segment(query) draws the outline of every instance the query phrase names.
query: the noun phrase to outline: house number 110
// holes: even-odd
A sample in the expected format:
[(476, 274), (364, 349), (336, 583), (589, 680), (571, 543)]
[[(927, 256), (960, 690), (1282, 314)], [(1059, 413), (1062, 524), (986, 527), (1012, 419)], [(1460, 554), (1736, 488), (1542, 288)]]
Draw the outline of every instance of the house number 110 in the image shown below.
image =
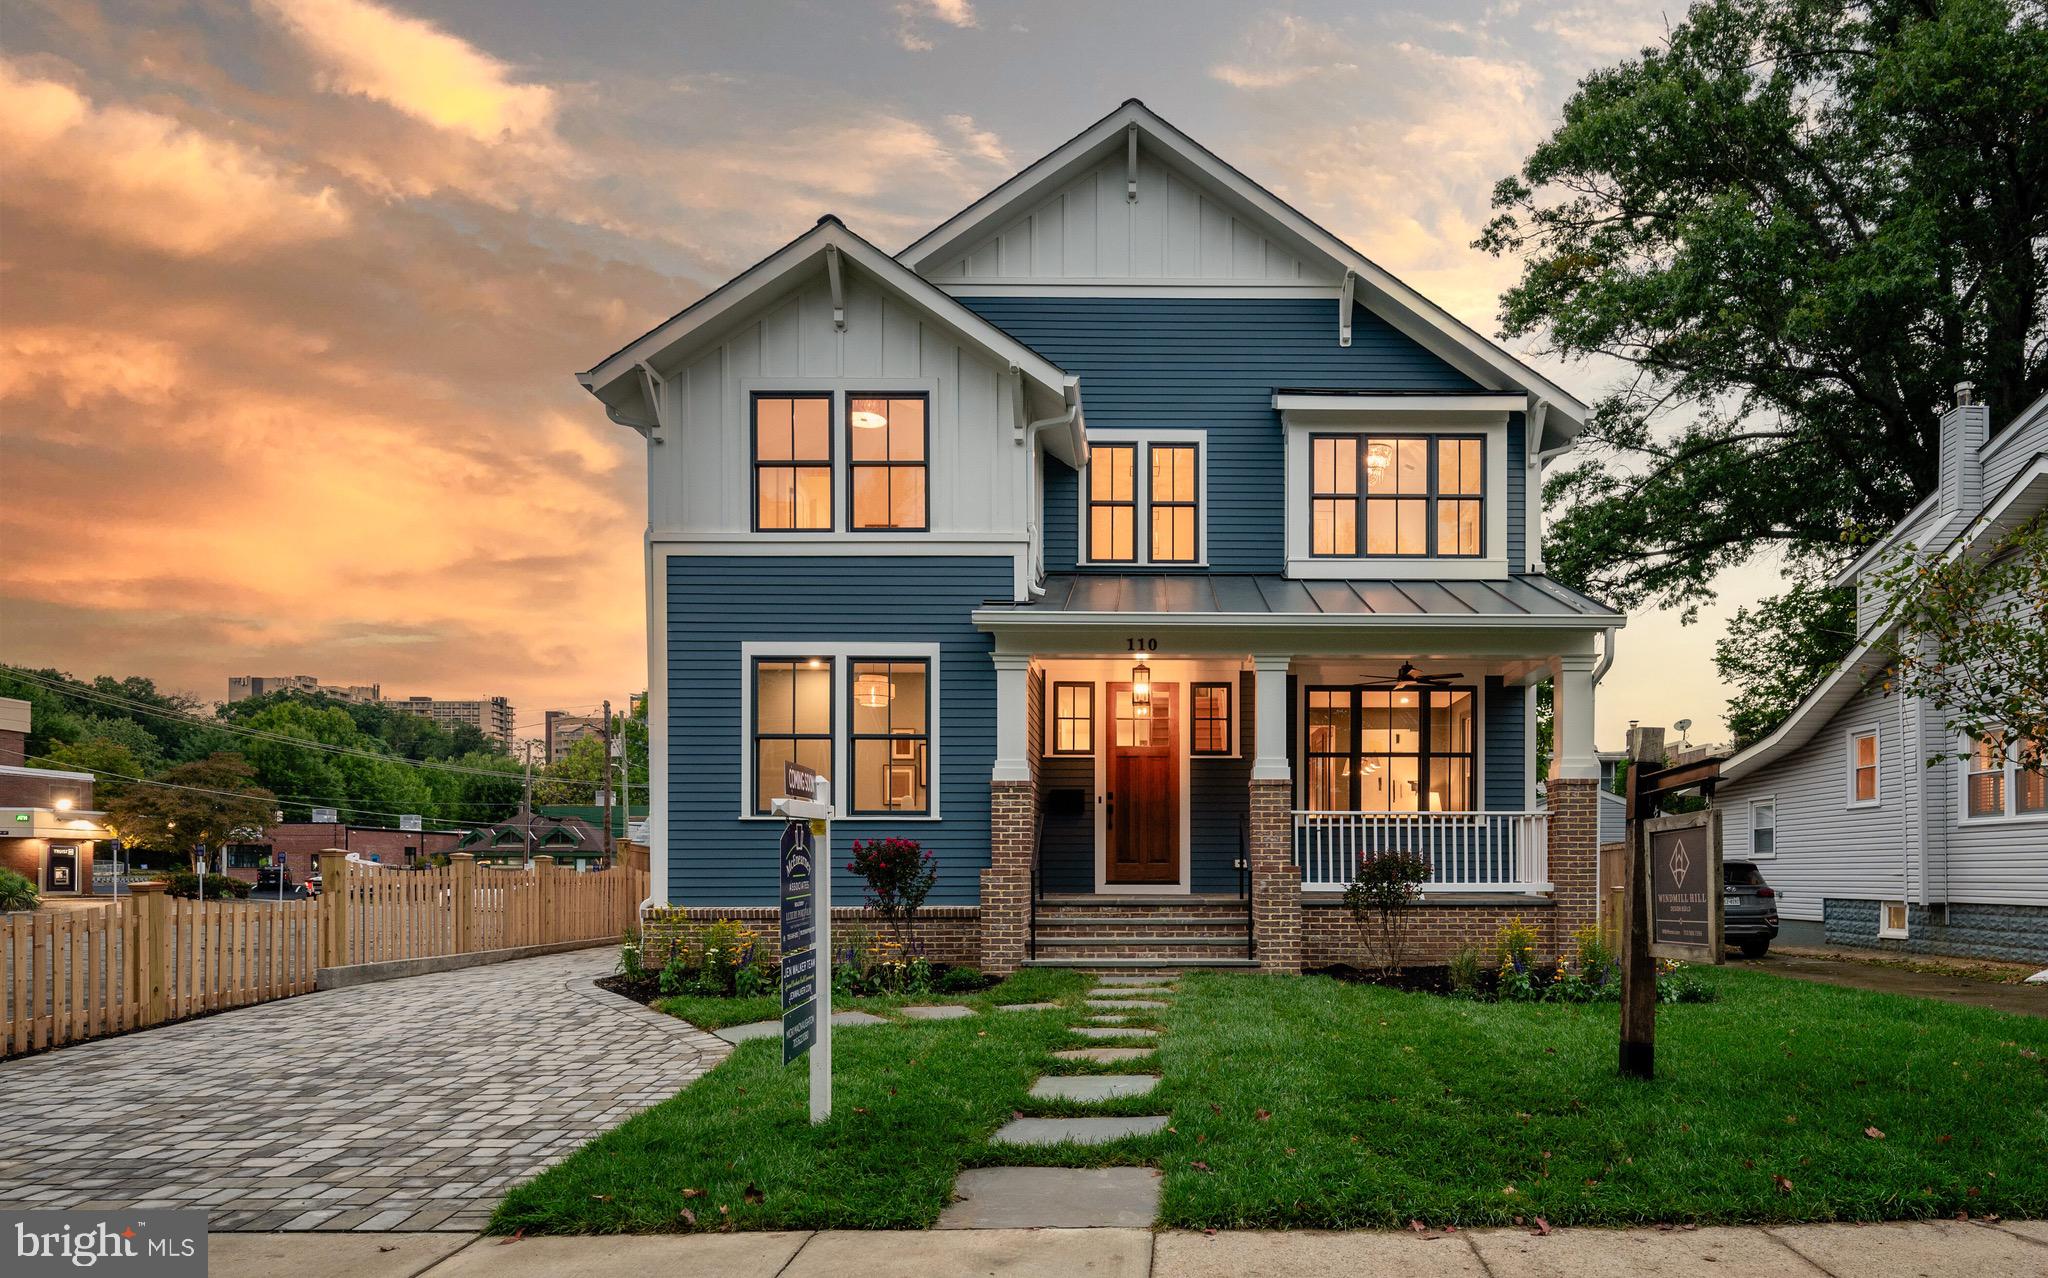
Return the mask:
[(1156, 638), (1128, 637), (1127, 642), (1127, 651), (1154, 651), (1158, 649), (1159, 643)]

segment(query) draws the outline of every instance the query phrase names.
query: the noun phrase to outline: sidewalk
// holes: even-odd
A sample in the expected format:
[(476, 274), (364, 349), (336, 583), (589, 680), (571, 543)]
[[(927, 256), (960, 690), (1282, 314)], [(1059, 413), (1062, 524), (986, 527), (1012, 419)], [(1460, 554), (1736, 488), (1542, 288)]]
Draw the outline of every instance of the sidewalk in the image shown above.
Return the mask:
[(608, 1278), (674, 1272), (696, 1278), (893, 1278), (952, 1278), (969, 1275), (1033, 1278), (1291, 1278), (1321, 1274), (1415, 1278), (1623, 1278), (1635, 1275), (1713, 1275), (1718, 1278), (2037, 1278), (2048, 1269), (2048, 1222), (1940, 1223), (1560, 1231), (1541, 1238), (1526, 1230), (1484, 1230), (1452, 1233), (1314, 1232), (1204, 1234), (1123, 1229), (1059, 1230), (939, 1230), (927, 1232), (806, 1232), (504, 1239), (451, 1235), (221, 1234), (209, 1236), (209, 1273), (216, 1278), (264, 1278), (287, 1271), (295, 1278)]

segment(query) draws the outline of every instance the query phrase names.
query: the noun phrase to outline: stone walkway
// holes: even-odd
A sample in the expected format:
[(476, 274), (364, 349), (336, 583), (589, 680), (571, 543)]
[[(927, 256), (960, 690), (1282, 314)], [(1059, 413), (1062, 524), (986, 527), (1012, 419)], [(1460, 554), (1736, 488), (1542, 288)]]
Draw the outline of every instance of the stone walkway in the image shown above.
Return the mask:
[(724, 1057), (727, 1043), (591, 985), (614, 964), (613, 950), (599, 948), (296, 997), (81, 1045), (0, 1065), (0, 1086), (18, 1116), (0, 1150), (0, 1208), (198, 1207), (209, 1211), (212, 1230), (479, 1230), (502, 1194), (639, 1110), (671, 1096)]

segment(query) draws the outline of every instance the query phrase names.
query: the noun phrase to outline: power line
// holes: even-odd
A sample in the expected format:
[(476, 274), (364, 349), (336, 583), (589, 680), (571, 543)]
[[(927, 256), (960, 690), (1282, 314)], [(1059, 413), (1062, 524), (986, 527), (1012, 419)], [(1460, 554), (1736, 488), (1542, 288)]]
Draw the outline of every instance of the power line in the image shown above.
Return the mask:
[[(66, 760), (57, 760), (46, 756), (30, 755), (26, 758), (41, 762), (53, 763), (70, 770), (82, 770), (99, 776), (152, 787), (244, 799), (255, 799), (253, 794), (130, 776), (112, 770), (93, 767)], [(393, 818), (420, 814), (407, 813), (403, 814), (348, 807), (317, 800), (271, 794), (270, 798), (280, 803), (300, 804), (311, 807), (334, 808), (337, 812)], [(457, 825), (461, 823), (442, 818), (421, 817), (423, 822), (430, 821), (443, 825)]]
[[(151, 706), (80, 684), (51, 680), (35, 672), (8, 666), (9, 673), (60, 693), (127, 710), (226, 733), (285, 745), (412, 767), (436, 769), (452, 773), (515, 780), (518, 774), (427, 760), (416, 760), (275, 733)], [(599, 784), (549, 778), (550, 783), (575, 787), (588, 786), (595, 794)]]

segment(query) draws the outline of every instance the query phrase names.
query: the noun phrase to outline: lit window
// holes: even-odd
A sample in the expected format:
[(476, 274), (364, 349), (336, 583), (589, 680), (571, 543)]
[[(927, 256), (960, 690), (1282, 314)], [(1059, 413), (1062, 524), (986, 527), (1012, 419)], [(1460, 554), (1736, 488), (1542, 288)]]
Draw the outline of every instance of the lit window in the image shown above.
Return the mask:
[(927, 527), (927, 402), (925, 397), (855, 397), (849, 398), (849, 445), (854, 529), (924, 531)]
[(2006, 809), (2006, 756), (2002, 734), (1994, 733), (1976, 739), (1968, 758), (1966, 786), (1968, 798), (1967, 812), (1971, 817), (2004, 816)]
[[(2014, 752), (2014, 779), (2012, 788), (2015, 812), (2021, 815), (2036, 815), (2048, 813), (2048, 746), (2038, 742), (2029, 743), (2023, 740)], [(2031, 766), (2025, 765), (2030, 758)]]
[(1880, 902), (1878, 937), (1890, 939), (1906, 939), (1909, 935), (1910, 914), (1906, 903), (1902, 901)]
[(1150, 444), (1150, 533), (1149, 556), (1152, 563), (1192, 563), (1197, 561), (1196, 534), (1198, 514), (1197, 451), (1193, 444)]
[(1966, 813), (1969, 818), (1999, 818), (2009, 816), (2037, 816), (2048, 812), (2048, 760), (2023, 737), (2007, 747), (2005, 734), (1995, 732), (1974, 738), (1964, 764)]
[(854, 776), (852, 813), (857, 814), (923, 814), (929, 812), (928, 662), (921, 659), (855, 660), (850, 663), (851, 768)]
[(831, 775), (832, 731), (831, 687), (833, 662), (828, 658), (782, 658), (757, 660), (754, 669), (753, 716), (754, 720), (755, 812), (770, 813), (774, 799), (785, 797), (785, 763), (796, 762), (827, 776)]
[(1357, 688), (1323, 688), (1308, 692), (1308, 808), (1323, 811), (1471, 811), (1476, 800), (1476, 715), (1473, 689), (1389, 690)]
[(1094, 684), (1061, 682), (1054, 685), (1053, 704), (1053, 753), (1063, 755), (1087, 755), (1093, 753), (1094, 701)]
[(831, 399), (827, 394), (787, 396), (759, 395), (753, 399), (754, 526), (760, 530), (830, 530), (833, 526)]
[(1361, 553), (1359, 528), (1363, 526), (1363, 554), (1370, 556), (1478, 557), (1484, 554), (1485, 442), (1477, 437), (1367, 436), (1346, 434), (1311, 437), (1310, 548), (1314, 556), (1356, 556)]
[(1192, 686), (1191, 754), (1200, 755), (1227, 755), (1231, 753), (1230, 729), (1231, 707), (1231, 685), (1226, 682), (1199, 682)]
[(1877, 729), (1869, 729), (1852, 733), (1850, 740), (1850, 802), (1854, 804), (1875, 803), (1879, 797), (1879, 741)]
[(1754, 857), (1771, 857), (1775, 855), (1775, 800), (1757, 800), (1750, 804), (1750, 854)]
[(1136, 446), (1128, 444), (1098, 444), (1091, 449), (1088, 467), (1089, 517), (1089, 558), (1099, 562), (1134, 562), (1136, 558)]

